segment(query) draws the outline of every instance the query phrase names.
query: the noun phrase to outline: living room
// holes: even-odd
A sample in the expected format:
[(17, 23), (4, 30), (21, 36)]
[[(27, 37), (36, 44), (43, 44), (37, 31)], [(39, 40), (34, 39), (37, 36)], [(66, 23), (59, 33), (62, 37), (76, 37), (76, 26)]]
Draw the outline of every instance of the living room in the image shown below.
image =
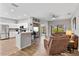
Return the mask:
[(78, 18), (79, 14), (79, 4), (77, 3), (28, 3), (30, 4), (26, 3), (0, 3), (0, 9), (1, 7), (0, 16), (0, 44), (1, 42), (0, 46), (1, 50), (0, 48), (0, 55), (3, 56), (52, 56), (50, 55), (55, 56), (79, 56), (79, 45), (78, 43), (79, 39), (78, 41), (79, 33), (78, 35), (79, 26), (78, 28), (79, 22)]

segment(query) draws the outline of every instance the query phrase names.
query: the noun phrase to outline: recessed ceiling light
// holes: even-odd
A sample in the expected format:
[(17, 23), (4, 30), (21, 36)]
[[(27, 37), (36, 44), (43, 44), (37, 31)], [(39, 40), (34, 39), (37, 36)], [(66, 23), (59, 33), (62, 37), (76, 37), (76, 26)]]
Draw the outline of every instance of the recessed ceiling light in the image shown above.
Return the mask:
[(16, 10), (12, 9), (11, 8), (11, 12), (14, 12)]
[(25, 13), (24, 16), (27, 16)]
[(52, 19), (56, 19), (54, 16)]

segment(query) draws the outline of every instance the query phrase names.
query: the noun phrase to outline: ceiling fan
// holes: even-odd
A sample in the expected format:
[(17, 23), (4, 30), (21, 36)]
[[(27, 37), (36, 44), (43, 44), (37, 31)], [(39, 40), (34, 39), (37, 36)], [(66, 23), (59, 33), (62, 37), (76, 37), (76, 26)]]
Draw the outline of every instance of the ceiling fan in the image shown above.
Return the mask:
[(14, 3), (11, 3), (11, 5), (15, 7), (19, 7), (20, 6)]
[(59, 16), (54, 14), (50, 16), (52, 17), (50, 18), (55, 19), (59, 17)]

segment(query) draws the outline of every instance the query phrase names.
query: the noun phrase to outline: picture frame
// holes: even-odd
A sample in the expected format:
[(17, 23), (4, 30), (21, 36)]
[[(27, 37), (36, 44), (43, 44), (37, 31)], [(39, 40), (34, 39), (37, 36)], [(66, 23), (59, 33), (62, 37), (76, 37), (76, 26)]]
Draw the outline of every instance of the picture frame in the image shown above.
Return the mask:
[(76, 31), (76, 17), (74, 17), (73, 20), (73, 26)]

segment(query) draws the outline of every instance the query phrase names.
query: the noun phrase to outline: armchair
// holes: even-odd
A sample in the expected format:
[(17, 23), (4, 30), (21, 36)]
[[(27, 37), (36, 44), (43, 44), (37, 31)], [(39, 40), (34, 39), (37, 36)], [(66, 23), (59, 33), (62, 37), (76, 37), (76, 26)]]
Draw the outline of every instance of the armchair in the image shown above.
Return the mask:
[(67, 47), (68, 43), (68, 41), (67, 37), (52, 37), (54, 38), (50, 38), (49, 41), (45, 39), (44, 40), (44, 46), (48, 54), (51, 55), (55, 54), (59, 54), (63, 52), (64, 52)]

